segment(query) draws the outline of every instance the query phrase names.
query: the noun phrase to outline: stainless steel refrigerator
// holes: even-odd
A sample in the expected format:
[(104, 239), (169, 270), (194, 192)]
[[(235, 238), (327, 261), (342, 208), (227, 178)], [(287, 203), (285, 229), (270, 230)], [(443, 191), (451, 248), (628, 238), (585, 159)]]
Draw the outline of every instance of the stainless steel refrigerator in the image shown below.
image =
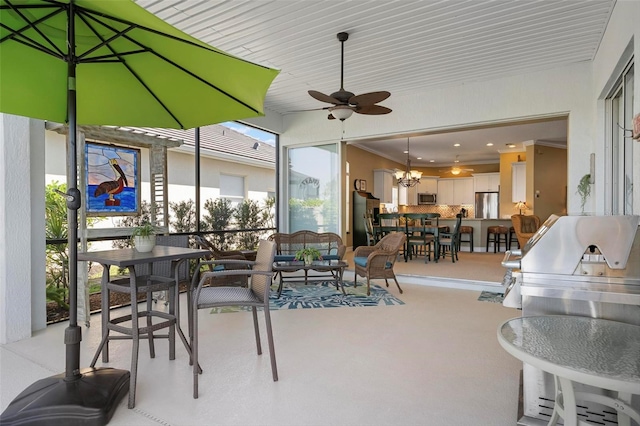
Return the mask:
[(490, 219), (499, 219), (499, 192), (475, 192), (475, 218)]

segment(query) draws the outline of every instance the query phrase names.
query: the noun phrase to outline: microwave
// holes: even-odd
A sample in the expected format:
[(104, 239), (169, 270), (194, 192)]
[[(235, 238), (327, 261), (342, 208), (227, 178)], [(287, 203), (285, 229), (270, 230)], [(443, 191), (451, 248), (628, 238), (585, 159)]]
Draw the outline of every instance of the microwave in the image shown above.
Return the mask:
[(418, 196), (418, 204), (421, 205), (435, 205), (436, 203), (436, 194), (434, 193), (419, 193)]

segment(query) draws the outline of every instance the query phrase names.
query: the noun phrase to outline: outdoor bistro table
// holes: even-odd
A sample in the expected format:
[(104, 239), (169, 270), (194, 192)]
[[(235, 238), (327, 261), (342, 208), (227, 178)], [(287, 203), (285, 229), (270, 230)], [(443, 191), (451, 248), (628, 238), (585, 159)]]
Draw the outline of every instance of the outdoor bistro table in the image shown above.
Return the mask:
[[(332, 278), (336, 285), (336, 289), (341, 288), (342, 292), (346, 295), (343, 284), (343, 277), (344, 271), (348, 264), (340, 260), (316, 260), (306, 265), (304, 261), (295, 261), (275, 261), (272, 270), (280, 275), (278, 290), (278, 299), (281, 294), (285, 278), (283, 273), (295, 272), (300, 270), (304, 270), (304, 281), (306, 285), (309, 278), (316, 280), (320, 278)], [(328, 272), (331, 274), (315, 275), (307, 275), (310, 270), (321, 272)], [(301, 279), (297, 276), (291, 276), (286, 278), (292, 281)]]
[[(103, 363), (109, 362), (109, 339), (134, 338), (134, 347), (132, 351), (132, 363), (131, 382), (129, 400), (129, 408), (133, 408), (135, 404), (135, 388), (137, 361), (138, 342), (136, 337), (141, 334), (148, 334), (150, 345), (150, 355), (154, 358), (153, 337), (168, 337), (173, 343), (173, 336), (171, 329), (169, 336), (153, 336), (152, 332), (162, 328), (171, 327), (173, 323), (190, 357), (191, 349), (180, 327), (179, 316), (179, 286), (177, 280), (177, 272), (182, 262), (191, 259), (203, 258), (210, 254), (209, 250), (157, 245), (149, 252), (140, 252), (134, 249), (120, 249), (101, 251), (79, 252), (77, 256), (79, 261), (89, 261), (98, 263), (103, 266), (103, 273), (101, 282), (102, 336), (104, 343), (101, 350)], [(151, 298), (147, 296), (147, 311), (138, 312), (137, 303), (137, 294), (140, 287), (145, 287), (150, 293), (154, 288), (165, 289), (176, 279), (174, 292), (169, 294), (169, 313), (152, 310), (152, 303)], [(109, 286), (116, 286), (129, 289), (131, 300), (131, 315), (110, 319)], [(153, 262), (172, 261), (171, 276), (167, 277), (153, 275)], [(121, 268), (129, 268), (129, 283), (121, 279), (111, 280), (109, 269), (112, 265)], [(129, 319), (135, 324), (140, 316), (147, 317), (147, 333), (139, 333), (138, 327), (125, 327), (119, 324)], [(141, 276), (136, 276), (135, 265), (149, 264), (149, 275)], [(158, 324), (151, 324), (151, 317), (157, 317), (165, 320)], [(175, 359), (175, 351), (174, 346), (170, 345), (169, 359)], [(128, 336), (109, 336), (110, 329)], [(99, 354), (97, 351), (91, 366), (93, 366)]]
[[(555, 404), (549, 425), (555, 425), (559, 416), (563, 417), (565, 426), (573, 426), (578, 424), (576, 401), (591, 401), (617, 410), (619, 426), (630, 426), (630, 418), (640, 424), (640, 413), (631, 404), (632, 395), (640, 395), (640, 326), (595, 318), (565, 315), (556, 316), (538, 316), (515, 318), (505, 322), (499, 326), (497, 335), (499, 343), (510, 354), (528, 364), (555, 376), (556, 390)], [(581, 392), (574, 391), (574, 382), (610, 391), (618, 395), (613, 397), (585, 391)]]

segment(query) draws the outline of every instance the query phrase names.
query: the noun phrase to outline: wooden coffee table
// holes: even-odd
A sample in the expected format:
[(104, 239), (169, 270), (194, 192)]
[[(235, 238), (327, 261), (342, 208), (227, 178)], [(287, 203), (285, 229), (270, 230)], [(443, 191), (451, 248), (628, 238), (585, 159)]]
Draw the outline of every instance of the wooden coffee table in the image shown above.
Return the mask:
[[(330, 278), (334, 280), (337, 289), (341, 288), (342, 292), (346, 295), (343, 284), (343, 277), (344, 271), (348, 264), (340, 260), (317, 260), (307, 265), (302, 261), (297, 261), (278, 261), (274, 262), (273, 271), (280, 276), (278, 291), (278, 298), (280, 297), (285, 279), (292, 281), (298, 281), (303, 277), (297, 276), (289, 276), (285, 277), (285, 273), (291, 273), (304, 270), (304, 281), (306, 285), (310, 279), (316, 281), (323, 279)], [(315, 271), (325, 274), (317, 274), (309, 275), (309, 271)]]

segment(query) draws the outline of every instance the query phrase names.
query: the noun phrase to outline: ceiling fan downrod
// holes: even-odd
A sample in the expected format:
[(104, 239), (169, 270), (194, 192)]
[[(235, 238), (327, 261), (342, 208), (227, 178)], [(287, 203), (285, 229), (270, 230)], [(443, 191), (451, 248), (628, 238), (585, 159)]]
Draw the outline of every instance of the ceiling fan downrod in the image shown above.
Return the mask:
[(341, 32), (336, 35), (338, 39), (341, 43), (341, 64), (340, 91), (344, 91), (344, 86), (343, 82), (344, 74), (344, 42), (348, 40), (349, 34), (345, 32)]

